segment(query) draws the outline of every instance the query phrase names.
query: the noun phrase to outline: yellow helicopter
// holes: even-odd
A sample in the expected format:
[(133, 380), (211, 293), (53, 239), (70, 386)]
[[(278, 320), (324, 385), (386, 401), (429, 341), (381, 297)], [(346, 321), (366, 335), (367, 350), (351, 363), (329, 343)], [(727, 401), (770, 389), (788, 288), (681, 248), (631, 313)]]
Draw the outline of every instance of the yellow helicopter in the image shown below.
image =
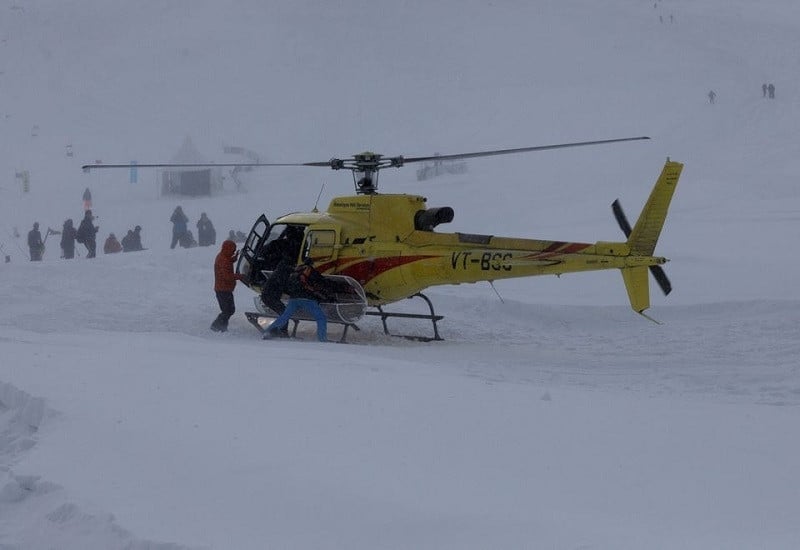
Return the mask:
[[(511, 278), (610, 269), (620, 269), (633, 310), (651, 320), (644, 312), (650, 306), (648, 269), (666, 295), (672, 288), (661, 266), (669, 260), (653, 255), (683, 164), (667, 160), (635, 225), (631, 228), (617, 200), (612, 204), (613, 212), (628, 240), (616, 242), (600, 241), (593, 243), (569, 242), (476, 234), (439, 232), (436, 228), (453, 220), (454, 212), (450, 207), (428, 208), (425, 196), (377, 193), (379, 170), (418, 162), (443, 161), (648, 139), (647, 136), (423, 157), (388, 157), (368, 151), (349, 158), (307, 163), (137, 164), (138, 168), (309, 166), (352, 171), (356, 194), (333, 198), (326, 210), (287, 214), (270, 223), (264, 214), (256, 220), (241, 250), (237, 270), (251, 289), (260, 293), (285, 250), (298, 265), (310, 259), (336, 290), (330, 303), (321, 304), (329, 320), (344, 325), (342, 339), (363, 315), (379, 316), (388, 335), (388, 318), (399, 317), (430, 320), (433, 325), (433, 337), (413, 337), (424, 340), (441, 340), (436, 322), (442, 319), (423, 292), (430, 286), (480, 282)], [(416, 296), (426, 301), (429, 313), (420, 314), (385, 311), (383, 305)], [(277, 314), (263, 306), (256, 296), (257, 311), (246, 314), (251, 323), (262, 329)], [(84, 171), (100, 168), (130, 168), (129, 164), (111, 165), (84, 165)], [(301, 311), (294, 321), (308, 320)]]

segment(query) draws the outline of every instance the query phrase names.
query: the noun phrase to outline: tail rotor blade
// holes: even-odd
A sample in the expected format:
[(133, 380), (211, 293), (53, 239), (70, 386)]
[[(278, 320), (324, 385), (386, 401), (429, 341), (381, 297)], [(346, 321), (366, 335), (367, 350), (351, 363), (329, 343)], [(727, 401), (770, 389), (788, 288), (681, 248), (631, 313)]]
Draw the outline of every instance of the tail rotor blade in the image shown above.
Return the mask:
[(661, 266), (656, 265), (649, 268), (652, 275), (665, 296), (669, 294), (672, 289), (672, 285)]
[(626, 238), (630, 236), (632, 229), (622, 208), (619, 199), (616, 199), (612, 204), (612, 210), (616, 219)]

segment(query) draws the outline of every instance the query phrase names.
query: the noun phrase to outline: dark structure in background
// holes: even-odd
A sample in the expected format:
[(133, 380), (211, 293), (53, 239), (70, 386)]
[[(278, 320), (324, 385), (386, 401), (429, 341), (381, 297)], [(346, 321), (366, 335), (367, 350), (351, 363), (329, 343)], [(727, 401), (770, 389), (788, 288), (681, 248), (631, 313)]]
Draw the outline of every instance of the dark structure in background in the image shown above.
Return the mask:
[(212, 180), (211, 169), (173, 169), (163, 171), (161, 175), (161, 195), (206, 196), (211, 194), (211, 182)]
[[(160, 191), (162, 196), (208, 196), (222, 188), (222, 179), (221, 170), (217, 168), (195, 168), (191, 167), (181, 168), (164, 169), (160, 175)], [(209, 162), (198, 152), (188, 135), (184, 140), (179, 151), (171, 160), (170, 164), (205, 164)]]

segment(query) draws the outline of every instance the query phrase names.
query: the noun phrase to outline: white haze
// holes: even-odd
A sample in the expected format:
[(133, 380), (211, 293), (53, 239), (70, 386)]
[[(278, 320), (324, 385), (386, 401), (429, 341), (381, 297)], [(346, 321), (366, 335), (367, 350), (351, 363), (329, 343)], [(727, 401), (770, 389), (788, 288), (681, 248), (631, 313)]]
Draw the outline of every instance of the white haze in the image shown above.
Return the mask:
[[(797, 245), (800, 234), (800, 56), (800, 6), (793, 1), (689, 0), (366, 2), (0, 0), (0, 243), (11, 262), (0, 264), (0, 547), (4, 550), (72, 549), (451, 548), (791, 548), (800, 546), (800, 478), (797, 474), (800, 334)], [(686, 164), (656, 253), (672, 259), (665, 267), (676, 290), (665, 299), (652, 284), (652, 323), (630, 311), (620, 275), (615, 271), (505, 281), (431, 289), (444, 342), (421, 343), (384, 336), (378, 320), (365, 319), (346, 345), (315, 343), (312, 326), (301, 326), (300, 341), (262, 341), (241, 313), (252, 308), (252, 291), (236, 288), (237, 313), (225, 335), (207, 330), (216, 313), (211, 266), (217, 247), (169, 250), (170, 212), (180, 203), (193, 223), (206, 211), (219, 232), (248, 229), (257, 216), (305, 210), (353, 190), (349, 174), (309, 168), (266, 169), (246, 174), (245, 185), (210, 198), (160, 198), (154, 170), (139, 169), (139, 183), (130, 184), (128, 170), (81, 173), (84, 163), (169, 162), (187, 135), (209, 162), (242, 160), (222, 152), (225, 145), (247, 147), (267, 162), (322, 161), (366, 150), (409, 157), (643, 135), (652, 141), (469, 160), (467, 173), (417, 182), (414, 165), (381, 172), (381, 191), (425, 194), (430, 206), (453, 206), (456, 218), (443, 230), (588, 242), (623, 239), (608, 205), (617, 197), (635, 219), (667, 156)], [(29, 263), (24, 237), (34, 221), (59, 230), (65, 218), (81, 219), (83, 189), (90, 187), (102, 238), (141, 224), (146, 252), (60, 260), (56, 237), (49, 238), (43, 263)], [(760, 97), (764, 82), (776, 84), (775, 100)], [(29, 193), (14, 174), (29, 171)], [(397, 325), (398, 330), (422, 332), (429, 327)]]

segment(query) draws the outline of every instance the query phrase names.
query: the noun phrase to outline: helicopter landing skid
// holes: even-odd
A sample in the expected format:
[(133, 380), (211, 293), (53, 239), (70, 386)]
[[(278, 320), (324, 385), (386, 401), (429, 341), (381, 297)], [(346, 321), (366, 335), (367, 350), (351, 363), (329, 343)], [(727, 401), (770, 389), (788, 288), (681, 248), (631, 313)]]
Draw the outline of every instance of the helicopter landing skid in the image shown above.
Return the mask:
[[(256, 328), (263, 333), (269, 325), (277, 316), (277, 314), (264, 313), (260, 312), (245, 312), (246, 319)], [(327, 318), (328, 323), (341, 324), (344, 328), (338, 343), (345, 343), (348, 329), (352, 327), (356, 331), (361, 330), (355, 323), (343, 322), (335, 319)], [(297, 329), (300, 321), (315, 321), (314, 318), (303, 313), (300, 313), (293, 316), (290, 320), (293, 325), (290, 335), (292, 338), (296, 337)]]
[[(421, 297), (426, 302), (430, 310), (430, 314), (419, 314), (395, 312), (387, 312), (382, 309), (382, 306), (375, 306), (378, 311), (368, 311), (364, 313), (366, 315), (377, 316), (381, 317), (384, 333), (388, 335), (405, 338), (406, 339), (426, 342), (443, 340), (439, 334), (437, 323), (445, 317), (435, 314), (432, 303), (428, 297), (421, 293), (417, 293), (407, 298)], [(386, 320), (391, 317), (399, 318), (426, 319), (432, 321), (434, 335), (433, 337), (409, 335), (393, 334), (389, 332)]]

